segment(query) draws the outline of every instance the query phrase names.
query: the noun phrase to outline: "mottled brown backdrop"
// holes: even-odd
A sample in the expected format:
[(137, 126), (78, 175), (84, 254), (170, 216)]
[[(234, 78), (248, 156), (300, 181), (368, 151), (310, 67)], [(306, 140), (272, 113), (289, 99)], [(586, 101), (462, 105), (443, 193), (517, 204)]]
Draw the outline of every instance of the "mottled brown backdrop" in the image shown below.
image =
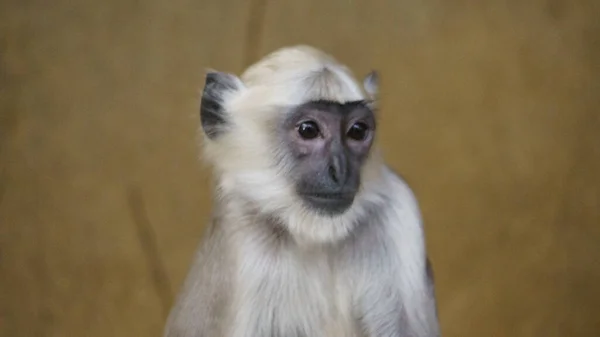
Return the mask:
[(426, 223), (429, 251), (436, 269), (440, 316), (445, 337), (600, 337), (600, 2), (596, 0), (445, 0), (168, 0), (53, 0), (0, 0), (0, 335), (4, 337), (73, 336), (160, 336), (166, 315), (185, 274), (210, 210), (209, 172), (199, 162), (198, 101), (205, 67), (237, 72), (277, 47), (299, 43), (311, 44), (331, 52), (362, 76), (373, 68), (381, 71), (383, 89), (382, 144), (390, 164), (407, 178), (420, 199)]

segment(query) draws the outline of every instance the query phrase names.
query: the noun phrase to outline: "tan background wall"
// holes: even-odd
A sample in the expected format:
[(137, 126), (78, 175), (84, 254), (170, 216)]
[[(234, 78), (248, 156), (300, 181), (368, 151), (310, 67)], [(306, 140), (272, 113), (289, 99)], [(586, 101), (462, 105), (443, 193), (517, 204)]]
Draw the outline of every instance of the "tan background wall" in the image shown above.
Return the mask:
[(360, 77), (373, 67), (383, 75), (383, 110), (381, 138), (389, 163), (406, 177), (419, 196), (427, 226), (428, 246), (436, 270), (441, 320), (445, 336), (600, 337), (600, 9), (598, 0), (447, 1), (435, 0), (261, 0), (81, 1), (0, 0), (0, 336), (159, 336), (175, 291), (179, 288), (209, 213), (210, 204), (209, 173), (198, 161), (198, 95), (205, 67), (238, 72), (261, 56), (285, 44), (308, 43), (327, 50), (352, 67)]

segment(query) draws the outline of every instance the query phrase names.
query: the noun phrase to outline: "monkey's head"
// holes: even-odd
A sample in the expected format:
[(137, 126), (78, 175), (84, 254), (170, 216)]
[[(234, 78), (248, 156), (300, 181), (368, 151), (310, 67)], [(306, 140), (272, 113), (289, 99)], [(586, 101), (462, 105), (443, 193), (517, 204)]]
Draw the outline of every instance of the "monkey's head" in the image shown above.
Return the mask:
[(240, 197), (244, 202), (254, 205), (258, 211), (277, 217), (293, 235), (316, 241), (330, 241), (347, 235), (362, 217), (367, 216), (369, 205), (377, 199), (377, 182), (382, 166), (374, 145), (376, 127), (375, 102), (378, 86), (377, 74), (373, 72), (366, 76), (361, 85), (355, 80), (349, 70), (327, 54), (308, 46), (298, 46), (278, 50), (252, 66), (240, 77), (227, 73), (212, 71), (207, 74), (200, 109), (201, 122), (205, 137), (205, 156), (216, 168), (221, 194)]

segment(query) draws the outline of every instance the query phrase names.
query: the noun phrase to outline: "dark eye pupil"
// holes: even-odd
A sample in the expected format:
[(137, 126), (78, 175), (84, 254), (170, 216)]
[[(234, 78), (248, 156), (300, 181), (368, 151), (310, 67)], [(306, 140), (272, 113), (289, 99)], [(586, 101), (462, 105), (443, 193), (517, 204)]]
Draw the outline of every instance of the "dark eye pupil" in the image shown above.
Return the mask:
[(319, 134), (319, 130), (317, 126), (314, 122), (303, 122), (299, 127), (298, 131), (301, 137), (305, 138), (306, 139), (311, 139), (316, 138)]
[(355, 123), (350, 129), (347, 134), (349, 138), (356, 140), (363, 140), (366, 138), (368, 127), (363, 123)]

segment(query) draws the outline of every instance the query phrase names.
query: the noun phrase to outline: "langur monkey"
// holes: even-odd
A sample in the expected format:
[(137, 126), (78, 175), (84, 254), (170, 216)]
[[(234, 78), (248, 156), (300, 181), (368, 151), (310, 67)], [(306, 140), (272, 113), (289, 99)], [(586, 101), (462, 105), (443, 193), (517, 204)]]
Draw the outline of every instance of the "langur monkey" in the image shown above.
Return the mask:
[(356, 81), (349, 69), (324, 52), (309, 46), (280, 48), (248, 68), (242, 76), (210, 70), (206, 75), (200, 110), (204, 157), (215, 171), (215, 209), (188, 276), (168, 318), (164, 336), (171, 337), (440, 337), (431, 267), (427, 258), (421, 215), (415, 196), (407, 184), (385, 164), (374, 144), (376, 131), (378, 76), (376, 72), (369, 73), (362, 83)]

